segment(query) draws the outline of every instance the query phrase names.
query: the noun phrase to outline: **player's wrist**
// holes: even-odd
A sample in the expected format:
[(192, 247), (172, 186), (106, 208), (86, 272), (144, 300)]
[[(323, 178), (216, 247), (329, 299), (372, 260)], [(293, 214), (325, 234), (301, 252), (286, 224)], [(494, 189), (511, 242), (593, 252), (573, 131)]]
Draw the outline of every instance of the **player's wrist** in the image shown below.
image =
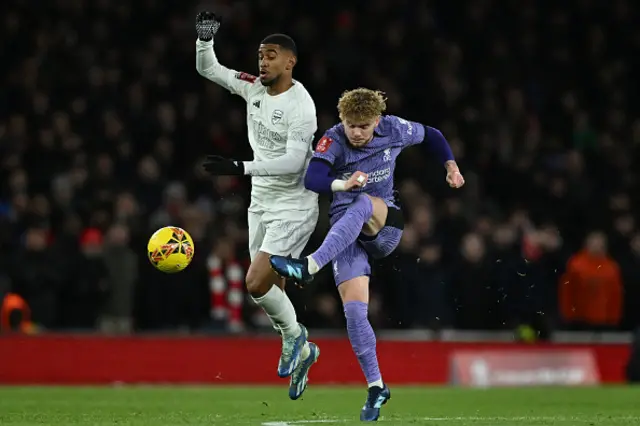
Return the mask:
[(240, 161), (237, 163), (242, 175), (251, 175), (252, 166), (252, 162), (248, 161)]
[(343, 192), (347, 190), (346, 185), (347, 181), (343, 180), (335, 179), (331, 184), (331, 188), (332, 192)]
[(457, 161), (451, 160), (445, 162), (444, 166), (448, 173), (453, 173), (458, 172), (459, 174), (459, 168), (456, 162)]

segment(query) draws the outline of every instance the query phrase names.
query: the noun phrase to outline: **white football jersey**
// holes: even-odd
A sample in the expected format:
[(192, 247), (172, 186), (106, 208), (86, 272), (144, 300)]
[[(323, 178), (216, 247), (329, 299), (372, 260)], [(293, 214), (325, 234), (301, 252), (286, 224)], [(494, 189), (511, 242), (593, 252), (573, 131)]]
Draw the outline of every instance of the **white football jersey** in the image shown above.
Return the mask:
[(306, 210), (317, 206), (318, 195), (304, 187), (304, 175), (312, 155), (312, 143), (317, 127), (316, 107), (313, 100), (304, 86), (296, 80), (289, 90), (273, 97), (267, 93), (267, 87), (263, 86), (257, 77), (230, 69), (219, 64), (213, 52), (211, 42), (197, 41), (197, 55), (199, 61), (206, 61), (205, 73), (202, 71), (203, 65), (198, 64), (200, 73), (233, 93), (243, 97), (247, 103), (247, 117), (248, 137), (254, 156), (253, 160), (259, 169), (260, 161), (271, 160), (282, 156), (287, 152), (287, 148), (306, 151), (305, 165), (300, 173), (272, 176), (252, 176), (252, 187), (250, 211), (260, 212), (267, 211)]

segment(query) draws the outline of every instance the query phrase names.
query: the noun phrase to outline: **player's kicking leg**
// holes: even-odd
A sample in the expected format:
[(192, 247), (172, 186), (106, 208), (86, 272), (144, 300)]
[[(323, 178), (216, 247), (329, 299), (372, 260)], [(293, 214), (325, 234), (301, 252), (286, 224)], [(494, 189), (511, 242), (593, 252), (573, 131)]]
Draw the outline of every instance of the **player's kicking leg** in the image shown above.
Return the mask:
[(301, 284), (311, 281), (314, 275), (346, 248), (356, 241), (361, 233), (367, 235), (377, 235), (384, 225), (387, 217), (388, 207), (382, 199), (364, 194), (360, 194), (349, 206), (343, 215), (331, 228), (320, 247), (315, 252), (303, 259), (298, 259), (281, 256), (271, 256), (270, 261), (271, 266), (280, 276), (292, 279)]
[[(370, 267), (368, 260), (369, 253), (375, 257), (384, 257), (391, 253), (399, 243), (402, 232), (402, 215), (398, 209), (389, 210), (382, 199), (361, 194), (349, 207), (347, 211), (332, 227), (330, 232), (319, 249), (305, 259), (293, 259), (280, 256), (271, 256), (270, 261), (271, 265), (280, 275), (290, 277), (302, 282), (310, 281), (313, 274), (333, 259), (334, 267), (334, 275), (343, 302), (347, 325), (348, 336), (366, 379), (368, 386), (368, 396), (359, 416), (362, 421), (378, 421), (380, 409), (391, 397), (390, 390), (382, 381), (376, 353), (376, 338), (368, 318), (369, 283)], [(357, 238), (364, 239), (361, 243), (356, 243)], [(313, 269), (308, 266), (313, 265)]]

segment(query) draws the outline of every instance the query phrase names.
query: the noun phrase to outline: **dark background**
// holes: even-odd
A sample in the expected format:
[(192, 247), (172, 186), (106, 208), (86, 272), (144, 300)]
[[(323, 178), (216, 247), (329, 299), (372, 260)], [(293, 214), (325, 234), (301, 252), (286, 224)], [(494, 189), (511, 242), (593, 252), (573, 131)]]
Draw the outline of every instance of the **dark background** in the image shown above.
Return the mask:
[[(526, 323), (543, 332), (559, 328), (628, 329), (640, 322), (638, 300), (640, 293), (638, 211), (640, 29), (637, 3), (630, 1), (412, 1), (230, 1), (226, 2), (75, 0), (40, 2), (9, 0), (0, 5), (0, 179), (0, 290), (18, 292), (30, 305), (35, 323), (46, 329), (113, 329), (114, 320), (121, 331), (225, 329), (230, 323), (211, 318), (208, 259), (247, 266), (246, 212), (250, 180), (206, 177), (199, 168), (204, 154), (215, 153), (241, 159), (252, 159), (246, 133), (244, 102), (199, 76), (195, 70), (195, 13), (205, 8), (221, 13), (225, 20), (215, 42), (219, 61), (231, 68), (253, 73), (257, 68), (256, 48), (266, 34), (285, 31), (296, 39), (300, 53), (295, 75), (307, 88), (317, 104), (320, 132), (337, 122), (336, 103), (342, 90), (363, 86), (387, 92), (390, 113), (440, 128), (450, 142), (468, 184), (460, 192), (447, 188), (442, 168), (415, 147), (401, 156), (395, 181), (403, 199), (407, 225), (402, 245), (395, 255), (375, 268), (371, 313), (375, 326), (481, 329), (510, 329)], [(567, 260), (582, 247), (586, 236), (595, 231), (607, 233), (609, 258), (601, 258), (619, 268), (624, 289), (621, 315), (611, 322), (574, 321), (559, 311), (558, 295)], [(176, 276), (155, 271), (146, 258), (146, 240), (155, 229), (169, 224), (184, 227), (197, 242), (194, 264)], [(290, 289), (301, 320), (313, 328), (341, 327), (344, 320), (330, 273), (326, 272), (304, 290)], [(264, 326), (265, 320), (246, 299), (234, 330)], [(327, 230), (326, 203), (323, 198), (323, 213), (309, 250), (318, 245)], [(581, 291), (582, 303), (595, 309), (606, 300)], [(593, 288), (616, 286), (606, 279), (583, 277)]]

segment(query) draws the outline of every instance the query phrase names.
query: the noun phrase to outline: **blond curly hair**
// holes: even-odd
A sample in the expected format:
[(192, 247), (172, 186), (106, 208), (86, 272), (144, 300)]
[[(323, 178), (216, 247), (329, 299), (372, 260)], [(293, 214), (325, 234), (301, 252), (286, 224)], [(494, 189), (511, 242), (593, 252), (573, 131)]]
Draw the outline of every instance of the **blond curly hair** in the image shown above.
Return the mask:
[(341, 120), (346, 120), (353, 123), (363, 123), (378, 118), (386, 109), (386, 98), (384, 92), (363, 88), (358, 88), (351, 90), (345, 91), (339, 99), (337, 107), (339, 112), (339, 116)]

